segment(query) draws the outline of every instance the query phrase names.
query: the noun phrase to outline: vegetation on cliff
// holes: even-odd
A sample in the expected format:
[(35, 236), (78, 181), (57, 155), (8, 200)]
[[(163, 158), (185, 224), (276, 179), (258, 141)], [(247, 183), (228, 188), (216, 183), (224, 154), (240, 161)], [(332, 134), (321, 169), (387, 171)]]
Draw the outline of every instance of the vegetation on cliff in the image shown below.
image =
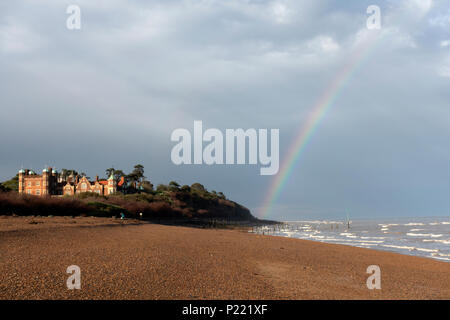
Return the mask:
[(190, 186), (186, 185), (181, 186), (173, 181), (166, 185), (158, 185), (155, 190), (131, 194), (118, 194), (107, 196), (100, 196), (94, 193), (83, 193), (75, 196), (53, 197), (41, 197), (20, 195), (16, 192), (0, 192), (0, 215), (39, 215), (70, 216), (83, 215), (106, 216), (119, 216), (123, 213), (128, 217), (152, 220), (179, 219), (210, 219), (251, 221), (255, 219), (248, 209), (226, 198), (221, 192), (209, 191), (201, 184), (195, 183)]

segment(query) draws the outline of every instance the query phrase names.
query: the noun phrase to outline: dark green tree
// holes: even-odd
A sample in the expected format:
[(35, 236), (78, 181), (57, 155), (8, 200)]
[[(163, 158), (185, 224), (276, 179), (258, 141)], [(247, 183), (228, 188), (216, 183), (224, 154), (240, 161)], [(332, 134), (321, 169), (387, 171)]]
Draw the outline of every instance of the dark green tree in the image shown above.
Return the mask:
[(60, 175), (65, 179), (70, 176), (72, 175), (77, 177), (78, 173), (76, 170), (72, 169), (61, 169)]
[(168, 186), (163, 184), (159, 184), (157, 187), (156, 191), (159, 192), (169, 191), (168, 190)]
[(69, 171), (67, 169), (63, 168), (60, 173), (61, 177), (65, 180), (66, 180), (68, 176), (67, 172)]
[(4, 190), (9, 191), (18, 191), (19, 182), (18, 181), (18, 174), (17, 174), (12, 178), (2, 183)]
[(137, 185), (139, 180), (138, 176), (134, 173), (133, 172), (125, 176), (127, 181), (128, 181), (132, 183)]
[(205, 192), (206, 190), (204, 186), (202, 184), (198, 183), (195, 183), (191, 185), (191, 189), (196, 191)]
[(170, 181), (169, 184), (169, 186), (172, 186), (177, 188), (181, 186), (175, 181)]
[(123, 177), (126, 177), (126, 174), (121, 170), (114, 170), (114, 175), (115, 179), (117, 182), (121, 180), (120, 179)]
[(127, 181), (131, 182), (131, 183), (137, 187), (135, 188), (139, 190), (142, 185), (143, 181), (145, 181), (144, 170), (144, 166), (138, 164), (134, 166), (134, 170), (126, 176)]
[(67, 173), (70, 175), (77, 176), (80, 174), (75, 170), (71, 169), (67, 171), (69, 172)]
[(115, 171), (116, 170), (112, 167), (110, 168), (109, 168), (105, 170), (107, 180)]
[(189, 193), (191, 191), (191, 187), (187, 185), (183, 185), (180, 189), (182, 192)]
[(153, 185), (150, 181), (146, 180), (145, 179), (142, 183), (142, 188), (144, 192), (148, 193), (152, 193), (153, 191)]
[(179, 190), (180, 185), (176, 182), (174, 181), (170, 181), (169, 184), (169, 188), (170, 190), (175, 192)]
[(131, 174), (137, 179), (137, 182), (141, 182), (145, 179), (144, 172), (144, 166), (140, 164), (138, 164), (134, 166), (134, 169)]

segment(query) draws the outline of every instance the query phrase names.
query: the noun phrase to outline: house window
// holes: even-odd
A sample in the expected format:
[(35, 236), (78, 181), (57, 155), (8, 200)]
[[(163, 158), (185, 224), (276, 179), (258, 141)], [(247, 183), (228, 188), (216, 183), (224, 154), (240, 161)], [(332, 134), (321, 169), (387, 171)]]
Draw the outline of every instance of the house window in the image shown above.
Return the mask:
[(32, 185), (31, 182), (28, 182), (27, 185), (30, 186)]
[(36, 184), (36, 186), (40, 186), (40, 181), (37, 181)]
[(82, 183), (81, 187), (82, 189), (86, 189), (87, 187), (86, 183)]
[(40, 189), (36, 190), (36, 195), (40, 195), (40, 190), (38, 190)]
[(27, 194), (31, 195), (31, 190), (27, 190)]

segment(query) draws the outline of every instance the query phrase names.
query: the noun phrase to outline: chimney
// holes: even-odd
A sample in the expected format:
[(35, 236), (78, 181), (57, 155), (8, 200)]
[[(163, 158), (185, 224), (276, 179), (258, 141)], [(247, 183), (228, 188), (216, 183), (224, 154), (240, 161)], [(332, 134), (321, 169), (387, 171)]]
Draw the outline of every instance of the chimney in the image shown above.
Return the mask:
[(98, 174), (97, 176), (96, 174), (95, 182), (98, 182), (99, 178)]

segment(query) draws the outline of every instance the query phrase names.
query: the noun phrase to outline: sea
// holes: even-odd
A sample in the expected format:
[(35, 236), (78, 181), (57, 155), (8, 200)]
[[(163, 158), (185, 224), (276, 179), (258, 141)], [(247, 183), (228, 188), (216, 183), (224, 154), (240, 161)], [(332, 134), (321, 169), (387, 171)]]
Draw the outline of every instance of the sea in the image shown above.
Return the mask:
[(442, 218), (409, 218), (361, 220), (342, 221), (330, 220), (313, 220), (289, 221), (276, 225), (268, 225), (253, 228), (252, 232), (269, 235), (295, 238), (367, 248), (389, 251), (404, 254), (425, 257), (450, 262), (450, 217)]

